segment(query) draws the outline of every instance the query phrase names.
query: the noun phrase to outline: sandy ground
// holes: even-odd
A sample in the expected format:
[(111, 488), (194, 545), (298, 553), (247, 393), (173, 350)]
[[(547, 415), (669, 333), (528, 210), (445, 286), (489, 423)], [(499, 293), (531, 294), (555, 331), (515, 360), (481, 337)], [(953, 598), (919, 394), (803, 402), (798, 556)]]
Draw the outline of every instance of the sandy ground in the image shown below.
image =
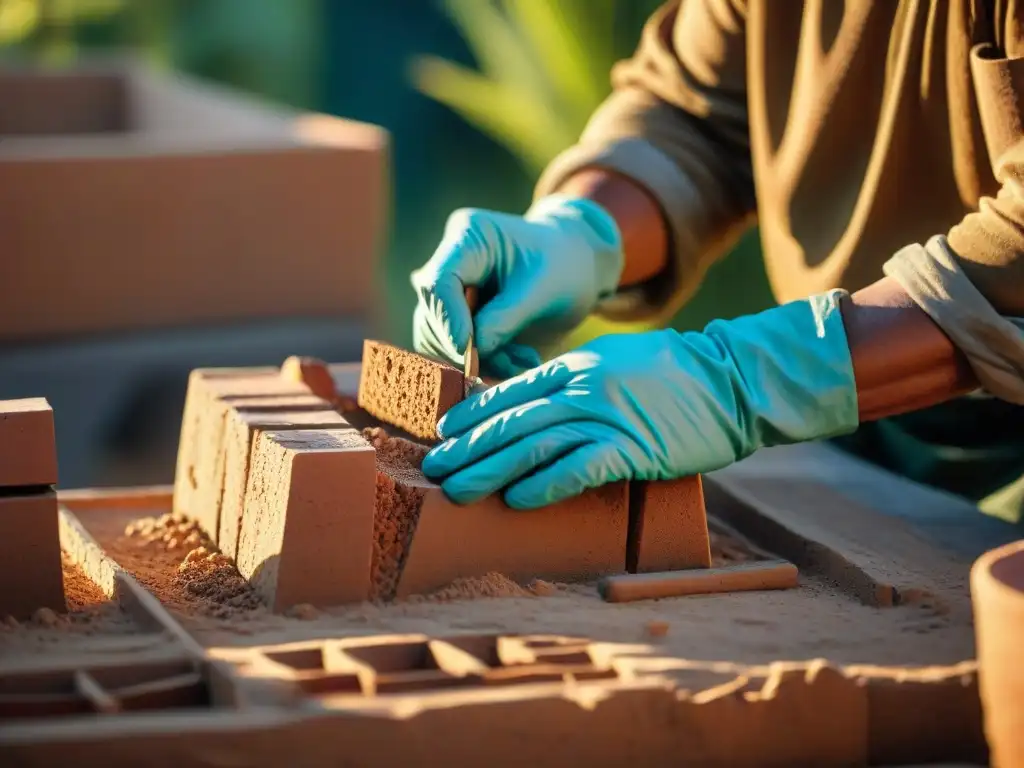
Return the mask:
[(307, 639), (388, 633), (550, 633), (581, 636), (607, 642), (652, 643), (659, 654), (706, 661), (725, 660), (742, 663), (828, 658), (832, 662), (915, 665), (954, 663), (974, 656), (970, 603), (966, 594), (945, 600), (942, 605), (927, 603), (884, 609), (869, 608), (813, 579), (803, 579), (800, 588), (788, 591), (691, 597), (615, 605), (601, 601), (593, 584), (559, 585), (546, 584), (516, 585), (498, 574), (457, 584), (437, 595), (384, 605), (364, 604), (322, 611), (301, 605), (286, 615), (273, 615), (263, 608), (232, 565), (199, 536), (190, 522), (174, 517), (140, 518), (132, 510), (88, 510), (77, 516), (112, 557), (155, 593), (200, 642), (210, 647), (263, 645)]
[(167, 646), (166, 638), (147, 632), (130, 616), (108, 598), (66, 554), (62, 553), (65, 594), (68, 610), (63, 613), (41, 608), (29, 621), (18, 621), (11, 617), (3, 617), (0, 621), (0, 668), (17, 668), (36, 659), (57, 653), (78, 655), (99, 659), (134, 651), (148, 651)]

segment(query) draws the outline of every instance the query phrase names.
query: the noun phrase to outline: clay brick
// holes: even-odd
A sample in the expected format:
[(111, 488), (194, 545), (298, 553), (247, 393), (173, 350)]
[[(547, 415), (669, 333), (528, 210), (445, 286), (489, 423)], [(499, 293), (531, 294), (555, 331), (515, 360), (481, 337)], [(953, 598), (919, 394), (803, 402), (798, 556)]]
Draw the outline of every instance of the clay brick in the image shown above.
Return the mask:
[(539, 510), (523, 511), (510, 509), (497, 495), (467, 506), (457, 506), (450, 502), (438, 486), (415, 480), (424, 489), (414, 536), (398, 581), (396, 597), (401, 598), (438, 589), (461, 577), (479, 576), (491, 571), (497, 571), (516, 581), (524, 582), (535, 577), (561, 581), (580, 581), (623, 571), (625, 567), (625, 547), (628, 519), (627, 489), (625, 483), (616, 483)]
[(350, 425), (335, 411), (319, 409), (305, 412), (287, 411), (281, 412), (232, 409), (227, 413), (221, 450), (218, 457), (224, 470), (218, 481), (223, 490), (217, 502), (217, 543), (222, 552), (233, 559), (237, 556), (238, 539), (248, 477), (253, 439), (258, 430), (269, 429), (280, 431), (291, 429), (330, 428), (345, 428)]
[(376, 469), (373, 449), (359, 433), (350, 428), (289, 431), (265, 431), (258, 434), (253, 448), (237, 557), (237, 567), (275, 612), (299, 603), (326, 606), (364, 600), (369, 594)]
[(670, 481), (635, 482), (630, 486), (632, 523), (629, 570), (638, 573), (656, 572), (697, 568), (709, 568), (711, 564), (710, 544), (701, 477), (699, 475)]
[(0, 487), (52, 485), (58, 481), (53, 412), (45, 398), (24, 399), (0, 401)]
[(400, 428), (417, 437), (427, 439), (437, 439), (436, 423), (443, 415), (464, 397), (464, 384), (463, 373), (455, 368), (413, 353), (377, 341), (365, 340), (358, 398), (359, 406), (375, 417)]
[(311, 357), (291, 356), (284, 361), (281, 367), (280, 374), (285, 381), (303, 383), (310, 389), (312, 393), (330, 402), (334, 402), (338, 397), (334, 381), (326, 363), (319, 359)]
[(194, 370), (190, 376), (182, 420), (175, 477), (173, 508), (200, 523), (206, 533), (215, 541), (218, 534), (216, 503), (221, 491), (219, 484), (222, 468), (218, 461), (228, 406), (259, 408), (266, 410), (287, 408), (293, 410), (329, 407), (322, 399), (314, 397), (304, 384), (282, 380), (277, 369), (269, 368), (264, 373), (262, 369), (239, 369), (236, 375), (230, 369)]
[(62, 612), (66, 610), (60, 549), (56, 492), (48, 490), (34, 494), (0, 496), (0, 606), (0, 616), (10, 615), (18, 619), (27, 619), (39, 608), (45, 607)]

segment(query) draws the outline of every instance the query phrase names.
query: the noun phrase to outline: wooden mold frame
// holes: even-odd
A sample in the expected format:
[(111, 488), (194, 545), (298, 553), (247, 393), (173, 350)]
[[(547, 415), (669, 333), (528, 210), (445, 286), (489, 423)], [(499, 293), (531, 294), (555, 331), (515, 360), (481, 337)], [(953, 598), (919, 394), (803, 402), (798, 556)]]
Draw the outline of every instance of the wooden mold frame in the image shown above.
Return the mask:
[(97, 583), (139, 621), (174, 638), (180, 653), (171, 659), (120, 665), (57, 660), (50, 669), (0, 677), (0, 764), (49, 765), (75, 760), (85, 764), (194, 766), (216, 764), (269, 765), (412, 764), (426, 753), (447, 766), (564, 765), (567, 755), (597, 766), (621, 765), (630, 758), (643, 764), (746, 765), (785, 764), (903, 764), (956, 759), (983, 764), (987, 760), (974, 662), (924, 669), (831, 666), (823, 660), (751, 666), (657, 657), (650, 646), (592, 642), (586, 638), (538, 635), (376, 635), (244, 648), (204, 649), (151, 593), (108, 557), (74, 514), (74, 509), (139, 509), (140, 513), (168, 509), (170, 488), (61, 494), (61, 544)]

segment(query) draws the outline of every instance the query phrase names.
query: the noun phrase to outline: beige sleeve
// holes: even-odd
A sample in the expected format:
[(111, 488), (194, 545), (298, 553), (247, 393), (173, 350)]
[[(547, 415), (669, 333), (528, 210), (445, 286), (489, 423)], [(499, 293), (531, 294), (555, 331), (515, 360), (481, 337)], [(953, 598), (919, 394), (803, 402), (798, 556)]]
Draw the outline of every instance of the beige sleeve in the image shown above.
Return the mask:
[(625, 289), (603, 303), (598, 312), (614, 319), (665, 321), (694, 293), (708, 267), (732, 245), (753, 220), (754, 194), (747, 125), (744, 15), (739, 0), (673, 0), (648, 20), (635, 56), (616, 65), (611, 73), (613, 92), (592, 117), (577, 144), (558, 156), (542, 174), (535, 191), (535, 199), (556, 191), (567, 178), (585, 167), (599, 167), (620, 173), (642, 184), (659, 203), (670, 231), (670, 267), (645, 285)]
[(924, 245), (912, 245), (898, 253), (885, 265), (885, 272), (899, 282), (918, 305), (922, 307), (966, 356), (983, 388), (992, 395), (1016, 404), (1024, 405), (1024, 227), (1024, 139), (1016, 139), (999, 152), (994, 171), (1002, 186), (996, 197), (980, 199), (978, 211), (970, 214), (950, 230), (947, 237), (937, 236)]

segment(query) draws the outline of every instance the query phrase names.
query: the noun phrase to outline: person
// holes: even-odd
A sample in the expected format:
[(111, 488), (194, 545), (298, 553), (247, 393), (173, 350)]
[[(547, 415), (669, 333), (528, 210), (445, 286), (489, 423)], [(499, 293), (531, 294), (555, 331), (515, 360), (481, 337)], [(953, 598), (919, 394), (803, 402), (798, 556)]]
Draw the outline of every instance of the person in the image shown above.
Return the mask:
[[(452, 213), (437, 251), (411, 278), (418, 297), (413, 326), (416, 350), (459, 364), (472, 333), (483, 367), (508, 380), (455, 406), (438, 425), (443, 441), (426, 456), (422, 469), (460, 504), (500, 490), (512, 508), (536, 508), (617, 479), (665, 479), (723, 468), (763, 447), (826, 439), (914, 479), (979, 499), (1024, 474), (1024, 221), (1024, 8), (1005, 0), (878, 1), (674, 0), (648, 20), (635, 55), (612, 69), (613, 92), (591, 118), (578, 143), (553, 161), (538, 181), (533, 204), (523, 216), (473, 209)], [(537, 349), (594, 312), (610, 318), (666, 322), (695, 291), (706, 271), (756, 220), (766, 268), (778, 305), (758, 314), (712, 322), (702, 331), (606, 335), (542, 364)], [(482, 304), (472, 317), (462, 287), (480, 286)]]

